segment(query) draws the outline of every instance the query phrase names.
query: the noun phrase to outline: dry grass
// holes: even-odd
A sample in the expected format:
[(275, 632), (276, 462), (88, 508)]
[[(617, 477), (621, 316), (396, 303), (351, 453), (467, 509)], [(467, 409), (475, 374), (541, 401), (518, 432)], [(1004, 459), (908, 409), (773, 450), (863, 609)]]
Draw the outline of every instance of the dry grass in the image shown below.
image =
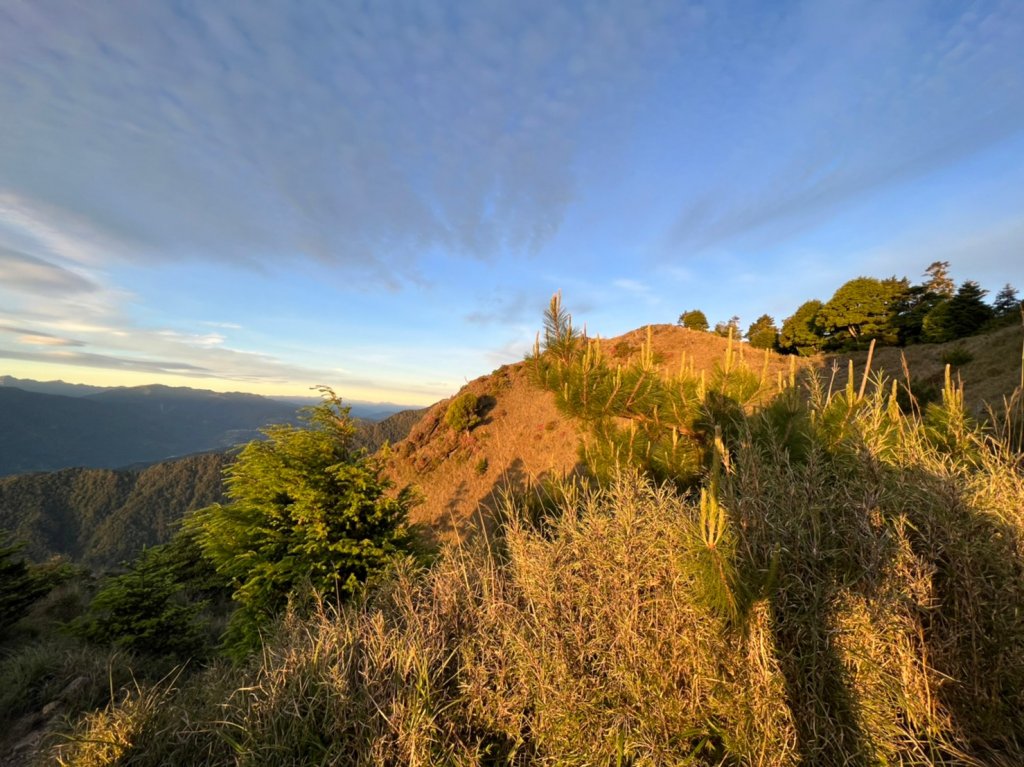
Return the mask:
[[(712, 465), (699, 491), (686, 494), (627, 472), (603, 489), (561, 486), (540, 524), (521, 500), (506, 499), (501, 537), (454, 546), (427, 572), (402, 566), (363, 603), (340, 612), (324, 609), (311, 621), (288, 620), (251, 668), (213, 669), (183, 682), (146, 689), (79, 723), (75, 736), (57, 752), (61, 764), (374, 765), (1006, 765), (1024, 764), (1024, 484), (1019, 450), (968, 418), (960, 389), (947, 380), (942, 406), (904, 413), (887, 383), (861, 388), (855, 379), (784, 391), (715, 441)], [(1016, 434), (1021, 425), (1012, 412), (1003, 432)]]

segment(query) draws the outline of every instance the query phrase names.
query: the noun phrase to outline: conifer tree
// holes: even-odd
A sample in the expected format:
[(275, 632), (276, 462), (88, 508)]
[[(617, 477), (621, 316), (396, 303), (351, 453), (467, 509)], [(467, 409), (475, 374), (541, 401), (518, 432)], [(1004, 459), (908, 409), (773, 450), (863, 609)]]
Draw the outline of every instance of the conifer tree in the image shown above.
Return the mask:
[(0, 531), (0, 636), (26, 613), (31, 605), (44, 594), (47, 588), (33, 573), (21, 554), (22, 545), (11, 543), (7, 533)]
[(728, 321), (721, 321), (717, 323), (714, 329), (715, 334), (724, 337), (729, 337), (730, 335), (734, 338), (739, 338), (741, 334), (740, 329), (740, 318), (734, 314)]
[(926, 294), (946, 299), (952, 298), (956, 290), (955, 282), (949, 277), (948, 270), (950, 265), (948, 261), (935, 261), (925, 271), (925, 275), (929, 278), (922, 286)]
[(982, 300), (987, 293), (975, 280), (965, 280), (958, 289), (955, 296), (949, 300), (949, 320), (954, 338), (961, 338), (972, 335), (980, 331), (993, 316), (993, 309)]
[(229, 628), (229, 645), (239, 654), (258, 645), (260, 633), (292, 599), (311, 589), (331, 598), (347, 599), (356, 593), (362, 583), (386, 566), (393, 557), (414, 549), (414, 540), (406, 521), (414, 497), (408, 487), (393, 496), (386, 493), (390, 486), (378, 461), (353, 445), (354, 428), (348, 410), (332, 392), (324, 389), (324, 402), (305, 411), (303, 426), (277, 425), (263, 430), (267, 439), (250, 442), (226, 471), (229, 503), (200, 510), (187, 520), (205, 556), (232, 584), (234, 600), (240, 604)]
[(995, 297), (992, 308), (996, 316), (1000, 318), (1017, 315), (1020, 310), (1021, 306), (1021, 301), (1016, 290), (1011, 284), (1007, 283), (1004, 286)]

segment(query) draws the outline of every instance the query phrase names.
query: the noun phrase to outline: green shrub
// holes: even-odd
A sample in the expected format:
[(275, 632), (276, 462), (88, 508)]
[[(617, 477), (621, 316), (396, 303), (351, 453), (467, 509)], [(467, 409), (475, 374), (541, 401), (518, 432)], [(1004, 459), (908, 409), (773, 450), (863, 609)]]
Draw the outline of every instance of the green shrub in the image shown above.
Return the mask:
[(207, 612), (210, 599), (226, 594), (227, 583), (203, 557), (194, 535), (183, 531), (171, 543), (146, 549), (125, 573), (106, 578), (83, 616), (72, 623), (72, 632), (93, 642), (112, 645), (142, 655), (170, 656), (182, 660), (205, 656), (213, 642), (211, 620)]
[(445, 424), (455, 432), (468, 431), (480, 423), (481, 419), (478, 412), (479, 408), (479, 401), (476, 395), (470, 392), (463, 392), (451, 401), (445, 413)]

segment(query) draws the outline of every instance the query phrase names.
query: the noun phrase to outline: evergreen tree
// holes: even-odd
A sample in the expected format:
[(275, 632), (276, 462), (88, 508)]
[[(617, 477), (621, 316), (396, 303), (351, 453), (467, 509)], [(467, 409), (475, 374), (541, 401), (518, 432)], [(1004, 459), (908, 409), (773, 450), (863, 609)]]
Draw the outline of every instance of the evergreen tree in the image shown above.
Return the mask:
[(925, 316), (922, 322), (921, 340), (930, 343), (940, 343), (955, 339), (955, 335), (950, 314), (950, 300), (942, 300), (931, 308)]
[(925, 318), (936, 306), (948, 300), (937, 294), (928, 291), (925, 285), (915, 285), (910, 287), (901, 299), (896, 302), (893, 308), (893, 323), (897, 336), (897, 340), (900, 345), (907, 345), (921, 342), (925, 337), (924, 326)]
[(752, 323), (747, 332), (747, 339), (752, 347), (762, 349), (768, 349), (775, 348), (777, 344), (779, 335), (779, 331), (775, 323), (774, 318), (767, 314), (763, 314)]
[(980, 331), (993, 317), (993, 309), (982, 300), (987, 293), (976, 281), (967, 280), (962, 283), (954, 297), (949, 300), (949, 321), (954, 338), (961, 338), (972, 335)]
[(704, 312), (698, 309), (694, 309), (683, 312), (679, 318), (678, 323), (691, 330), (706, 332), (709, 328), (709, 324)]
[(406, 519), (414, 497), (409, 487), (392, 496), (378, 460), (353, 447), (354, 428), (348, 410), (330, 390), (324, 390), (326, 401), (305, 411), (303, 426), (277, 425), (263, 430), (267, 439), (250, 442), (226, 471), (229, 503), (197, 511), (185, 524), (195, 531), (204, 556), (232, 583), (233, 599), (241, 605), (232, 618), (228, 643), (238, 653), (257, 647), (261, 632), (292, 599), (311, 589), (332, 598), (347, 599), (357, 592), (361, 583), (384, 568), (393, 557), (412, 550), (415, 543)]
[(782, 351), (805, 356), (817, 353), (823, 345), (824, 338), (816, 323), (816, 318), (824, 304), (818, 300), (812, 300), (806, 302), (799, 307), (794, 314), (784, 321), (779, 335), (779, 346)]
[(202, 556), (193, 534), (182, 530), (170, 543), (146, 549), (130, 566), (128, 572), (107, 578), (82, 617), (72, 625), (75, 633), (94, 642), (109, 643), (140, 654), (175, 657), (185, 659), (201, 656), (208, 648), (209, 626), (203, 615), (209, 599), (225, 593), (227, 585)]
[(1002, 318), (1015, 316), (1019, 313), (1021, 306), (1021, 302), (1016, 290), (1011, 284), (1007, 283), (1004, 286), (995, 297), (992, 308), (997, 318)]
[(816, 320), (834, 347), (841, 347), (843, 335), (847, 334), (854, 343), (862, 343), (875, 338), (883, 343), (896, 343), (898, 337), (894, 321), (894, 312), (909, 287), (906, 280), (900, 280), (894, 277), (882, 280), (866, 277), (859, 277), (845, 283), (821, 309)]

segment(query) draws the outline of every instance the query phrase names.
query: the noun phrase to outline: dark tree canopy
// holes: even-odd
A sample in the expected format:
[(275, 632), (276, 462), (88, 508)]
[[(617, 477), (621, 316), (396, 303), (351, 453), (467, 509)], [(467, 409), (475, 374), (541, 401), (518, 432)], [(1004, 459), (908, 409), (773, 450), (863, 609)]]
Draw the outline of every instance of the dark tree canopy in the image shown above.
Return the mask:
[(747, 332), (747, 339), (752, 347), (762, 349), (769, 349), (774, 348), (777, 344), (779, 333), (774, 318), (767, 314), (763, 314), (752, 323)]
[(694, 309), (683, 312), (680, 316), (678, 322), (681, 325), (691, 330), (706, 332), (709, 328), (709, 324), (706, 316), (704, 312), (698, 309)]

